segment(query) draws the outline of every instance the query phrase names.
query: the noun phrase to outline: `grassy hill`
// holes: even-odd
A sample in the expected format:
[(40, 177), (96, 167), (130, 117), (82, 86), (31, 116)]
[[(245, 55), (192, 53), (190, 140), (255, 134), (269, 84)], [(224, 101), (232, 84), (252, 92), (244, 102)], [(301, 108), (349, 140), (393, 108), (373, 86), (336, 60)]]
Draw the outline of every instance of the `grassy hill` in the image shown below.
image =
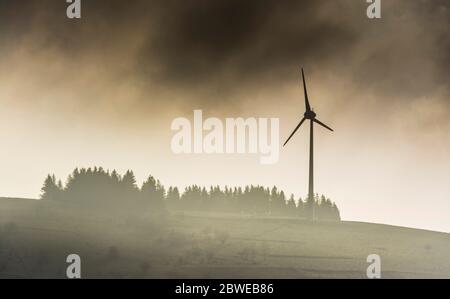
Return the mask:
[(351, 222), (331, 223), (313, 223), (292, 218), (259, 217), (225, 214), (170, 212), (166, 214), (128, 213), (125, 208), (121, 211), (107, 211), (101, 207), (89, 208), (80, 208), (68, 203), (43, 202), (27, 199), (12, 199), (0, 198), (0, 278), (50, 277), (65, 278), (66, 256), (72, 253), (80, 254), (82, 262), (82, 278), (131, 278), (135, 277), (144, 278), (366, 278), (367, 259), (368, 254), (377, 254), (381, 256), (382, 278), (450, 278), (450, 234), (377, 224)]

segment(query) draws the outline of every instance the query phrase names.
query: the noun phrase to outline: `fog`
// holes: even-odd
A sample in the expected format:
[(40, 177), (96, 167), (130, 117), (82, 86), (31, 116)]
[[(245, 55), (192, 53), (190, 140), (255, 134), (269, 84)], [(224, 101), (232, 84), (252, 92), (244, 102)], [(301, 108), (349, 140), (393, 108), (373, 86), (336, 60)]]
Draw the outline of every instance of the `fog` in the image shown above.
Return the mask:
[(334, 134), (320, 128), (316, 129), (315, 190), (332, 198), (340, 208), (343, 219), (392, 224), (450, 232), (449, 212), (450, 176), (449, 28), (450, 10), (448, 1), (383, 1), (382, 20), (367, 20), (365, 1), (263, 1), (141, 1), (83, 1), (82, 20), (68, 20), (65, 15), (66, 1), (26, 1), (0, 0), (0, 157), (0, 196), (38, 198), (46, 173), (54, 173), (63, 180), (75, 167), (96, 165), (122, 172), (133, 168), (140, 184), (150, 172), (167, 185), (244, 185), (249, 184), (276, 185), (289, 193), (304, 197), (307, 192), (307, 127), (302, 128), (287, 147), (280, 150), (280, 161), (273, 165), (261, 165), (256, 155), (175, 155), (170, 148), (172, 120), (177, 117), (193, 118), (193, 109), (202, 109), (205, 117), (280, 117), (280, 137), (284, 142), (303, 114), (303, 94), (300, 78), (300, 65), (305, 67), (311, 103), (321, 120), (335, 129)]

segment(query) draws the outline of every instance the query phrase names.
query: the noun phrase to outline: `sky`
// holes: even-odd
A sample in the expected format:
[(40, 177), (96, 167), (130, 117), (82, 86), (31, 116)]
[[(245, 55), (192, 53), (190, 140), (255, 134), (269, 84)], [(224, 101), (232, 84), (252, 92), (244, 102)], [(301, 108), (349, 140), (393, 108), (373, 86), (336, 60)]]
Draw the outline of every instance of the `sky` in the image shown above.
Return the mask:
[(45, 175), (51, 173), (64, 180), (75, 167), (101, 166), (123, 172), (133, 169), (140, 184), (150, 173), (164, 184), (183, 187), (189, 184), (241, 186), (249, 184), (276, 185), (287, 193), (305, 197), (307, 193), (308, 145), (308, 128), (303, 126), (286, 148), (281, 148), (278, 164), (260, 165), (258, 156), (249, 154), (209, 155), (174, 154), (169, 146), (172, 138), (171, 123), (177, 117), (193, 118), (193, 109), (201, 109), (205, 117), (275, 117), (280, 119), (280, 145), (303, 116), (304, 108), (300, 66), (305, 68), (310, 101), (320, 120), (336, 130), (332, 133), (319, 127), (315, 131), (315, 190), (337, 202), (344, 220), (384, 223), (450, 232), (450, 23), (450, 3), (445, 0), (426, 1), (382, 0), (382, 19), (368, 19), (366, 15), (367, 1), (343, 0), (278, 1), (274, 0), (186, 0), (150, 1), (96, 0), (82, 1), (82, 19), (66, 18), (66, 3), (62, 0), (0, 0), (0, 190), (0, 196), (38, 198)]

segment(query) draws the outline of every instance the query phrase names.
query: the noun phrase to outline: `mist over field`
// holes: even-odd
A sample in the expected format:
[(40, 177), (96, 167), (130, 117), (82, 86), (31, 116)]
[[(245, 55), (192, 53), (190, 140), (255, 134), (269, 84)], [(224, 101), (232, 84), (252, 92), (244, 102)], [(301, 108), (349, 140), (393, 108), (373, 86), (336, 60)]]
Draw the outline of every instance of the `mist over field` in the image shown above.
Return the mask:
[(275, 186), (270, 189), (262, 186), (228, 187), (213, 186), (209, 188), (193, 185), (180, 192), (177, 187), (162, 185), (159, 180), (150, 175), (141, 186), (137, 185), (132, 170), (123, 174), (96, 167), (74, 169), (64, 184), (54, 176), (48, 175), (44, 182), (40, 200), (9, 198), (0, 198), (0, 278), (71, 278), (71, 257), (75, 255), (79, 261), (77, 278), (253, 278), (367, 278), (369, 257), (376, 255), (382, 263), (382, 278), (450, 278), (449, 250), (450, 234), (377, 224), (341, 221), (339, 207), (325, 196), (316, 196), (314, 200), (289, 197)]
[(203, 212), (171, 210), (161, 214), (147, 209), (119, 208), (100, 205), (96, 207), (64, 202), (33, 202), (17, 199), (0, 199), (1, 208), (0, 251), (0, 278), (66, 278), (67, 267), (66, 258), (73, 253), (81, 257), (81, 278), (175, 278), (179, 279), (226, 278), (266, 279), (287, 278), (367, 278), (367, 257), (371, 254), (379, 254), (382, 262), (382, 278), (450, 278), (449, 251), (450, 238), (448, 234), (375, 224), (352, 222), (311, 222), (300, 218), (260, 215), (243, 215), (220, 212)]

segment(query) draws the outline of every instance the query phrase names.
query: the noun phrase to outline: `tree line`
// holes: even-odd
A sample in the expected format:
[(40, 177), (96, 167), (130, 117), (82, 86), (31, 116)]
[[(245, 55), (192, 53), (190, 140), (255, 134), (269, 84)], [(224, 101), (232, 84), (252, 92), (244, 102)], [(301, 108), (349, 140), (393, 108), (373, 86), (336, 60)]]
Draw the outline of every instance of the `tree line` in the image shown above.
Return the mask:
[(275, 186), (271, 188), (261, 186), (229, 187), (212, 186), (208, 188), (195, 185), (186, 187), (181, 193), (175, 185), (166, 189), (154, 176), (149, 176), (139, 188), (133, 173), (130, 169), (123, 175), (118, 174), (115, 169), (111, 172), (100, 167), (93, 168), (76, 168), (68, 177), (64, 184), (53, 175), (48, 175), (41, 190), (41, 200), (57, 200), (75, 202), (86, 205), (91, 205), (121, 209), (125, 207), (141, 209), (145, 208), (152, 212), (161, 212), (168, 210), (220, 212), (240, 213), (254, 215), (270, 215), (296, 217), (310, 219), (314, 213), (316, 219), (331, 221), (340, 221), (340, 214), (338, 207), (328, 198), (316, 194), (313, 199), (295, 199), (292, 193), (289, 197)]

